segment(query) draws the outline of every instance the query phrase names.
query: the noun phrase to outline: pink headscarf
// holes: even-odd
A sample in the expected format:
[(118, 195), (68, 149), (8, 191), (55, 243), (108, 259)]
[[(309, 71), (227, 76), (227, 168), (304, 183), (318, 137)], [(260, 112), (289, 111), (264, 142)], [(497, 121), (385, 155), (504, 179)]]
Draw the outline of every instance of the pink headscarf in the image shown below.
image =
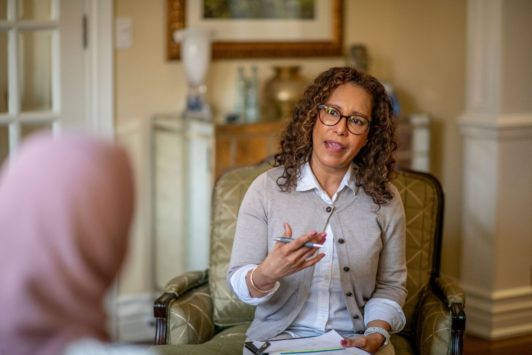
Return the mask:
[(8, 169), (6, 165), (0, 176), (0, 355), (33, 354), (61, 354), (67, 344), (82, 337), (108, 341), (103, 298), (120, 268), (126, 252), (128, 233), (133, 211), (133, 182), (129, 162), (124, 152), (114, 145), (92, 138), (77, 136), (64, 136), (55, 140), (48, 135), (39, 135), (27, 141)]

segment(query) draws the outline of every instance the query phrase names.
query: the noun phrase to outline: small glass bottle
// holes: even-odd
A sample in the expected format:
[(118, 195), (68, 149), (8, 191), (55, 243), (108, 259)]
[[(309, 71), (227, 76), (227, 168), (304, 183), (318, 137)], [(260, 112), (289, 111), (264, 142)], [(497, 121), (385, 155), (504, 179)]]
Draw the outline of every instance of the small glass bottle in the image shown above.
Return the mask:
[(248, 86), (244, 71), (244, 67), (239, 66), (237, 70), (238, 71), (237, 76), (235, 97), (234, 112), (238, 117), (236, 121), (237, 123), (241, 123), (245, 121), (246, 110), (247, 104), (247, 88)]
[(248, 82), (247, 92), (246, 107), (246, 122), (250, 123), (254, 123), (260, 120), (260, 115), (259, 103), (258, 92), (258, 68), (255, 64), (252, 68), (252, 74)]

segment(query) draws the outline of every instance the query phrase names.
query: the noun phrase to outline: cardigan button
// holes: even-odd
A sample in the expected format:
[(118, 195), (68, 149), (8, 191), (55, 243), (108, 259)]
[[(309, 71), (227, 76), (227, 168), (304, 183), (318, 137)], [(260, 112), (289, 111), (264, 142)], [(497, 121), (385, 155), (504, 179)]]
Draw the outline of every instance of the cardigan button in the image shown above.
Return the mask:
[(325, 210), (326, 210), (327, 213), (330, 213), (332, 211), (332, 207), (331, 206), (327, 206)]
[(351, 269), (350, 268), (346, 266), (342, 269), (346, 272), (347, 272)]
[(354, 294), (351, 292), (347, 292), (346, 295), (348, 297), (350, 297)]
[(346, 241), (342, 238), (339, 238), (338, 241), (339, 244), (342, 244)]
[(361, 317), (358, 315), (354, 315), (353, 317), (354, 319), (358, 319)]

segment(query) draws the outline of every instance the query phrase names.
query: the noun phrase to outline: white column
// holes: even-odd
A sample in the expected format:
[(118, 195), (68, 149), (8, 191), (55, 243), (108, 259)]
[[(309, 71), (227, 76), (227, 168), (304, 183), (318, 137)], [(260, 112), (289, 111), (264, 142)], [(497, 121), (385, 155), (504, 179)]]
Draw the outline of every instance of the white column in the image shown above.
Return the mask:
[(461, 281), (466, 294), (467, 332), (489, 339), (494, 339), (532, 333), (532, 78), (532, 46), (529, 38), (532, 33), (532, 2), (525, 0), (468, 0), (468, 28), (466, 109), (460, 119), (464, 142), (463, 235), (461, 269)]

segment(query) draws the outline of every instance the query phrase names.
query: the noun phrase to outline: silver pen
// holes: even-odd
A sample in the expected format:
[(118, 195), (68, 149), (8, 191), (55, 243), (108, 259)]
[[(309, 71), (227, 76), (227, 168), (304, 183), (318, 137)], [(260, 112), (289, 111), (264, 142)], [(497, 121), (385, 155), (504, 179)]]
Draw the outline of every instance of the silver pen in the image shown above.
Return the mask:
[[(293, 238), (285, 237), (277, 237), (279, 238), (274, 238), (274, 242), (275, 241), (283, 243), (289, 243), (294, 241), (294, 239)], [(305, 247), (314, 248), (320, 248), (324, 246), (321, 244), (314, 243), (310, 242), (306, 242), (304, 245)]]

